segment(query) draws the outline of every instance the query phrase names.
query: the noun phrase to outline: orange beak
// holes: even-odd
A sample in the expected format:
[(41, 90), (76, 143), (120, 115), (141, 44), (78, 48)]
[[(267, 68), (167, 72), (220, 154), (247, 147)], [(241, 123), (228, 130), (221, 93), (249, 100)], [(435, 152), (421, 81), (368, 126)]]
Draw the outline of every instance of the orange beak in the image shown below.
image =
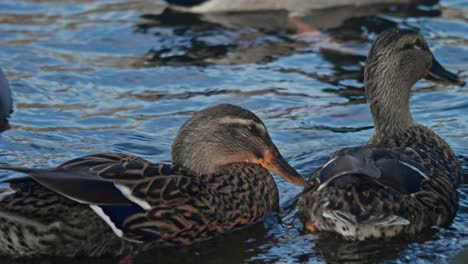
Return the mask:
[(300, 186), (306, 186), (307, 184), (305, 180), (295, 169), (291, 167), (281, 155), (278, 151), (272, 152), (268, 150), (264, 154), (264, 158), (258, 161), (258, 164), (270, 171), (280, 176), (289, 182), (295, 185)]

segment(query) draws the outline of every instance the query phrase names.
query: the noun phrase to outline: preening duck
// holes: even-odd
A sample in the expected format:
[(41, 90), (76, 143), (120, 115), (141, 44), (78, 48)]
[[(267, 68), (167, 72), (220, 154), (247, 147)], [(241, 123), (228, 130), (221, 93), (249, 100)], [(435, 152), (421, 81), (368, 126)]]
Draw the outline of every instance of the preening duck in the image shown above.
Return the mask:
[(274, 180), (268, 170), (276, 173), (294, 184), (303, 186), (307, 183), (284, 159), (272, 141), (264, 124), (255, 114), (238, 106), (222, 104), (198, 112), (181, 127), (172, 147), (172, 164), (153, 163), (132, 155), (116, 153), (97, 154), (78, 158), (51, 169), (41, 169), (10, 167), (6, 166), (1, 168), (29, 174), (26, 178), (6, 180), (13, 192), (5, 192), (0, 201), (0, 254), (12, 256), (87, 256), (120, 255), (147, 243), (158, 246), (185, 245), (208, 239), (223, 233), (246, 226), (261, 220), (268, 214), (278, 209), (278, 191)]
[(384, 32), (376, 39), (367, 58), (364, 73), (365, 92), (374, 120), (374, 132), (366, 146), (342, 149), (332, 155), (330, 160), (319, 168), (311, 177), (299, 200), (299, 206), (307, 229), (314, 231), (330, 231), (340, 234), (348, 239), (362, 240), (372, 238), (394, 237), (400, 234), (412, 235), (432, 226), (448, 226), (456, 215), (458, 204), (457, 187), (462, 183), (462, 169), (460, 163), (448, 144), (430, 129), (416, 122), (411, 115), (409, 104), (410, 88), (421, 79), (464, 85), (465, 81), (442, 67), (434, 57), (422, 35), (415, 31), (404, 29), (391, 29)]

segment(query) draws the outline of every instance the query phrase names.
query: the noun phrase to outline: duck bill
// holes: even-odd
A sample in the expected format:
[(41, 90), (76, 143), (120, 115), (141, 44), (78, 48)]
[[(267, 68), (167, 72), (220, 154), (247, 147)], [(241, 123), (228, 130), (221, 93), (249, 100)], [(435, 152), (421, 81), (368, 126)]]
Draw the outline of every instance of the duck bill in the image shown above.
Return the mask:
[(263, 159), (259, 161), (260, 165), (270, 171), (280, 176), (289, 182), (295, 185), (300, 186), (306, 186), (306, 182), (304, 178), (292, 167), (288, 164), (286, 160), (277, 151), (273, 152), (267, 151), (264, 155)]
[(466, 82), (455, 74), (447, 70), (434, 58), (433, 57), (432, 66), (425, 76), (425, 79), (430, 80), (435, 82), (446, 83), (454, 84), (462, 86), (464, 86)]

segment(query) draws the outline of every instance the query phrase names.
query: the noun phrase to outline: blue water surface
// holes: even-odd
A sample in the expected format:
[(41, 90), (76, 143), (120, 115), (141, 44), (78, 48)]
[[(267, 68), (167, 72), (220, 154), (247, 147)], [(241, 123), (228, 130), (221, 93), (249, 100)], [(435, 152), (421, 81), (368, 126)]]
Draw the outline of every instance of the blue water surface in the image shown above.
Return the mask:
[[(133, 1), (115, 0), (98, 1), (82, 0), (59, 1), (53, 0), (0, 0), (0, 64), (9, 79), (15, 98), (15, 110), (11, 119), (12, 129), (0, 134), (0, 162), (16, 165), (40, 167), (53, 166), (78, 156), (101, 152), (126, 152), (154, 161), (170, 162), (170, 146), (180, 125), (196, 111), (221, 102), (238, 104), (255, 112), (267, 125), (274, 141), (282, 153), (299, 172), (307, 176), (336, 149), (365, 143), (372, 133), (372, 120), (364, 98), (362, 79), (362, 66), (371, 43), (384, 29), (397, 26), (417, 29), (427, 38), (435, 55), (445, 67), (468, 78), (468, 2), (461, 0), (445, 0), (435, 4), (409, 7), (392, 5), (312, 11), (298, 15), (303, 28), (285, 11), (275, 12), (198, 15), (180, 14), (168, 10), (162, 1), (138, 0)], [(134, 258), (133, 263), (310, 263), (335, 262), (446, 263), (454, 260), (468, 245), (468, 186), (462, 185), (459, 215), (449, 229), (436, 229), (409, 242), (350, 243), (306, 233), (292, 209), (300, 190), (276, 176), (283, 209), (280, 222), (276, 216), (244, 230), (189, 247), (157, 249)], [(420, 81), (414, 89), (411, 104), (415, 119), (433, 129), (447, 141), (468, 171), (468, 89)], [(119, 259), (80, 259), (76, 260), (55, 260), (62, 263), (119, 263)], [(2, 172), (1, 177), (18, 177), (15, 173)], [(12, 260), (8, 263), (27, 263)]]

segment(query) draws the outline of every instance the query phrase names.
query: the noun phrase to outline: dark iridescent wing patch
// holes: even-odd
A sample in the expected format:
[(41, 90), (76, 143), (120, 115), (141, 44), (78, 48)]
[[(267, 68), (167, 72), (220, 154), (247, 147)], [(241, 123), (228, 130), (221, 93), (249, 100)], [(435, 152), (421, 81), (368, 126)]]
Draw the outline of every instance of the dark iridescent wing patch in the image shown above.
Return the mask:
[(423, 180), (427, 179), (429, 173), (426, 168), (417, 161), (399, 152), (367, 146), (363, 147), (349, 148), (341, 150), (335, 154), (330, 162), (324, 165), (317, 176), (320, 183), (319, 189), (323, 189), (328, 184), (335, 181), (341, 181), (340, 184), (344, 184), (359, 180), (360, 177), (364, 177), (373, 181), (383, 186), (397, 191), (406, 194), (414, 193), (419, 191)]

